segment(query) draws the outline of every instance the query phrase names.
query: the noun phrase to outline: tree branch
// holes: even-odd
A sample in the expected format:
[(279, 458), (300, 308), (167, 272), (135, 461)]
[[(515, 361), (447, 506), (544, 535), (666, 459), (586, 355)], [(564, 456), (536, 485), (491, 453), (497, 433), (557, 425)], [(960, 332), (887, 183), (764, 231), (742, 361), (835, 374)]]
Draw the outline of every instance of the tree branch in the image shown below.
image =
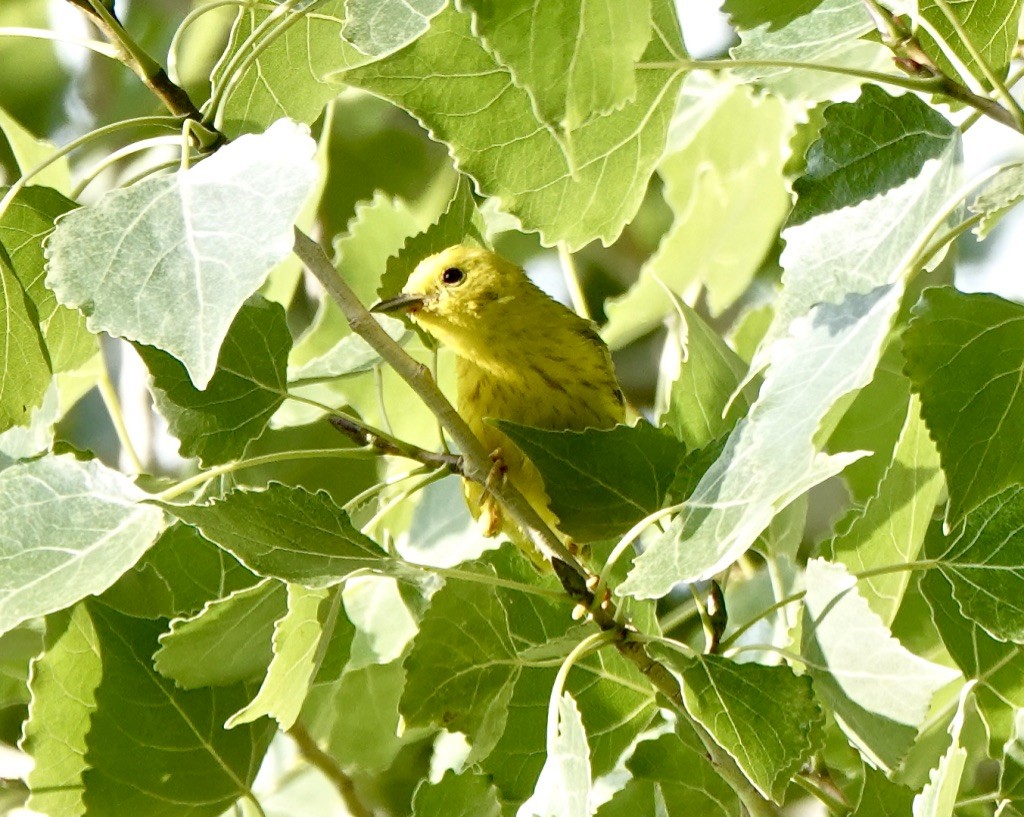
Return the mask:
[(201, 146), (209, 150), (225, 142), (225, 137), (203, 121), (202, 115), (185, 90), (171, 81), (164, 68), (144, 51), (129, 35), (112, 11), (100, 0), (66, 0), (72, 5), (83, 11), (117, 50), (120, 61), (132, 70), (159, 99), (172, 114), (196, 121), (209, 136)]
[(323, 751), (301, 723), (297, 722), (288, 730), (289, 736), (294, 740), (303, 759), (323, 773), (335, 786), (341, 797), (348, 812), (354, 817), (373, 817), (373, 811), (361, 801), (352, 780), (330, 754)]

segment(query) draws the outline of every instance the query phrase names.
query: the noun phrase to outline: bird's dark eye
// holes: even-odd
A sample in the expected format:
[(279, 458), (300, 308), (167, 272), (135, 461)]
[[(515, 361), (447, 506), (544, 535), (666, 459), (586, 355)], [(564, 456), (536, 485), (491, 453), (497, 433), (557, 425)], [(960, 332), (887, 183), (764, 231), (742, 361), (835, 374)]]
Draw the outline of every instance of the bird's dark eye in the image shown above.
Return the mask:
[(465, 273), (459, 268), (455, 267), (451, 267), (445, 269), (442, 273), (441, 278), (442, 282), (447, 285), (454, 285), (459, 283), (465, 278)]

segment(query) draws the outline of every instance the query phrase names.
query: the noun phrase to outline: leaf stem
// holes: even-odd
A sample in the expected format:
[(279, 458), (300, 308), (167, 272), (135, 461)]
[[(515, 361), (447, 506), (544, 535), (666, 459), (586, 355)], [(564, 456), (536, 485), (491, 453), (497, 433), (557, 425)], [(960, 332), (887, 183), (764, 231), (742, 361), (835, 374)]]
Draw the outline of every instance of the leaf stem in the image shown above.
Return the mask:
[(77, 200), (85, 189), (90, 184), (106, 169), (126, 157), (152, 148), (170, 145), (181, 146), (180, 134), (146, 138), (122, 147), (107, 155), (87, 171), (78, 182), (70, 193), (70, 198)]
[(0, 37), (22, 37), (48, 40), (63, 44), (76, 45), (89, 49), (98, 54), (119, 61), (119, 55), (116, 49), (108, 43), (90, 39), (84, 39), (66, 36), (47, 29), (39, 29), (35, 28), (10, 26), (11, 27), (0, 27)]
[(558, 246), (558, 253), (565, 281), (573, 307), (577, 314), (586, 319), (591, 320), (592, 318), (581, 283), (575, 261), (566, 243), (559, 241)]
[(303, 724), (297, 722), (286, 732), (295, 742), (301, 755), (309, 764), (317, 769), (334, 784), (343, 801), (348, 814), (352, 817), (374, 817), (374, 811), (360, 799), (352, 778), (348, 776), (338, 762), (329, 754), (322, 750)]
[(220, 476), (244, 469), (273, 463), (307, 459), (352, 458), (359, 458), (376, 456), (371, 450), (357, 448), (347, 449), (333, 448), (329, 449), (304, 449), (281, 452), (257, 456), (220, 465), (192, 476), (156, 495), (151, 498), (163, 502), (174, 499)]
[(549, 699), (547, 718), (546, 745), (550, 758), (558, 733), (558, 704), (562, 696), (569, 672), (578, 660), (590, 652), (610, 643), (614, 637), (613, 633), (599, 631), (586, 637), (575, 646), (561, 663), (553, 683)]
[(129, 435), (118, 395), (110, 378), (109, 367), (105, 356), (101, 351), (100, 355), (101, 365), (97, 383), (97, 388), (109, 415), (122, 450), (128, 459), (135, 474), (142, 474), (145, 469)]

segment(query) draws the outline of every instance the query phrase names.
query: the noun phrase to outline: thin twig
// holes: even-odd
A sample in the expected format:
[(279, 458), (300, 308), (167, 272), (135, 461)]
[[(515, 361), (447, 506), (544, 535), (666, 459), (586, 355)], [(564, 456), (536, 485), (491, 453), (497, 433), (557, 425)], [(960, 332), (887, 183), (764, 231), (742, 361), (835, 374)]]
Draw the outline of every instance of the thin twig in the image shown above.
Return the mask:
[(383, 437), (357, 421), (345, 416), (332, 416), (329, 421), (336, 429), (361, 446), (368, 446), (380, 453), (408, 458), (436, 468), (444, 468), (453, 474), (464, 476), (463, 456), (431, 451), (402, 441)]
[(332, 756), (322, 750), (304, 726), (297, 722), (288, 730), (288, 734), (295, 742), (303, 758), (311, 765), (316, 768), (334, 784), (342, 799), (348, 812), (353, 817), (373, 817), (373, 811), (361, 801), (352, 780)]

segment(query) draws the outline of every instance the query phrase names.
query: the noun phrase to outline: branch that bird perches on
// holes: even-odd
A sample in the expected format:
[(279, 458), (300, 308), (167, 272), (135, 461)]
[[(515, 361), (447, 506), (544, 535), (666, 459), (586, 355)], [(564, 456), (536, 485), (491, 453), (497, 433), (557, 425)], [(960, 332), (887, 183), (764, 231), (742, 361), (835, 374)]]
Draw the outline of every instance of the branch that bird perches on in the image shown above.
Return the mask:
[[(321, 246), (296, 227), (294, 252), (339, 306), (354, 332), (362, 337), (416, 392), (440, 422), (461, 452), (461, 474), (484, 485), (491, 470), (488, 453), (438, 387), (427, 368), (410, 357), (378, 324), (335, 268)], [(490, 489), (508, 514), (543, 552), (554, 554), (553, 566), (558, 577), (569, 596), (587, 607), (594, 622), (602, 630), (616, 633), (615, 646), (681, 714), (687, 715), (679, 682), (667, 667), (650, 657), (642, 643), (631, 638), (632, 629), (618, 620), (612, 599), (595, 600), (587, 583), (589, 576), (513, 484), (506, 483)], [(696, 722), (692, 723), (712, 762), (743, 803), (751, 817), (773, 817), (778, 812), (753, 786), (730, 755)]]

